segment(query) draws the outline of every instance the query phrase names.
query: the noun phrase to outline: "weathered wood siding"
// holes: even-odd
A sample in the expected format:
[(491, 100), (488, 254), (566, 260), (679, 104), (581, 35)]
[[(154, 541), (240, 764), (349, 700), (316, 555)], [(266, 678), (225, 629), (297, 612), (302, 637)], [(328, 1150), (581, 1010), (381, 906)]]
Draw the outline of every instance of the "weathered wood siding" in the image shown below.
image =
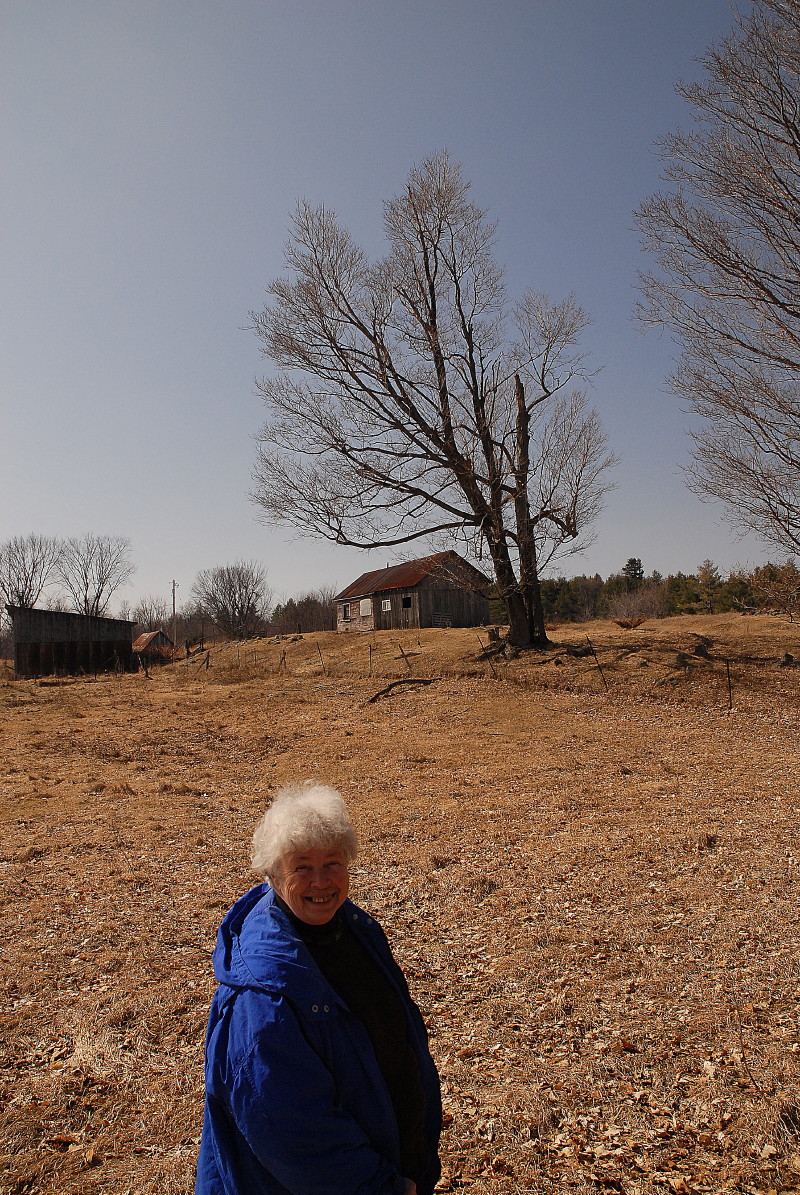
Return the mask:
[(435, 574), (419, 585), (417, 592), (419, 603), (419, 627), (447, 626), (460, 627), (481, 626), (489, 621), (488, 601), (485, 596), (472, 590), (461, 588), (452, 583), (442, 582)]
[[(424, 578), (415, 587), (376, 591), (367, 599), (337, 602), (337, 630), (341, 632), (408, 629), (440, 626), (465, 627), (485, 625), (489, 620), (489, 606), (486, 596), (472, 588), (476, 582), (474, 575), (464, 568), (462, 584), (457, 571), (450, 562), (444, 572), (435, 572)], [(366, 601), (370, 602), (368, 614), (362, 612)]]
[(402, 589), (379, 592), (374, 596), (375, 618), (376, 629), (395, 629), (418, 628), (422, 625), (420, 621), (420, 610), (419, 587), (411, 589)]
[(337, 602), (337, 632), (355, 632), (370, 631), (376, 629), (375, 625), (374, 610), (375, 603), (372, 597), (368, 597), (346, 602)]
[(123, 620), (93, 617), (59, 611), (47, 611), (30, 608), (7, 607), (12, 620), (14, 665), (17, 676), (27, 677), (63, 673), (96, 672), (118, 670), (130, 671), (134, 666), (132, 655), (132, 639), (133, 623)]

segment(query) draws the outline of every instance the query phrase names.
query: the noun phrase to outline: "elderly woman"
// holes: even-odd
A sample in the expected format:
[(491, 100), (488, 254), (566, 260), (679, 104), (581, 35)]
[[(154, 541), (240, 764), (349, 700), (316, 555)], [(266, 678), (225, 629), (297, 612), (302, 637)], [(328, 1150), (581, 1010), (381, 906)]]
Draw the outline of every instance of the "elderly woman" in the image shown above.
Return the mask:
[(206, 1102), (195, 1195), (431, 1195), (440, 1173), (437, 1150), (441, 1119), (439, 1079), (428, 1049), (425, 1026), (379, 924), (348, 899), (348, 868), (357, 853), (356, 837), (340, 794), (311, 781), (279, 791), (253, 836), (252, 866), (270, 881), (252, 889), (235, 904), (220, 927), (213, 963), (218, 986), (211, 1009), (206, 1044)]

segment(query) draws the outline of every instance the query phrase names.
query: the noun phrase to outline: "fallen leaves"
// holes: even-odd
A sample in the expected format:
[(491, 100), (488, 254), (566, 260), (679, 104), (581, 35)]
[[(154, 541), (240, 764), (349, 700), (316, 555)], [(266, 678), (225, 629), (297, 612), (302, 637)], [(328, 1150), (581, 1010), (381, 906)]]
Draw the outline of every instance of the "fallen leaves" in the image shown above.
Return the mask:
[(606, 665), (611, 697), (598, 694), (594, 665), (572, 658), (532, 683), (521, 657), (515, 681), (449, 676), (433, 687), (364, 706), (377, 680), (286, 676), (219, 683), (158, 676), (144, 690), (133, 677), (42, 689), (27, 681), (0, 691), (0, 757), (3, 774), (4, 1007), (0, 1014), (0, 1183), (37, 1195), (184, 1195), (191, 1185), (202, 1103), (201, 1064), (205, 1016), (213, 987), (208, 958), (219, 918), (249, 882), (246, 843), (274, 783), (313, 772), (341, 786), (352, 803), (364, 848), (353, 877), (353, 894), (382, 920), (426, 1018), (444, 1086), (443, 1192), (471, 1188), (478, 1195), (567, 1189), (656, 1193), (788, 1190), (800, 1183), (800, 1024), (797, 1013), (800, 936), (796, 745), (800, 737), (800, 671), (754, 678), (731, 715), (716, 706), (713, 675), (705, 672), (654, 698), (653, 681), (671, 629), (657, 624), (647, 647), (652, 667), (639, 672), (635, 653)]

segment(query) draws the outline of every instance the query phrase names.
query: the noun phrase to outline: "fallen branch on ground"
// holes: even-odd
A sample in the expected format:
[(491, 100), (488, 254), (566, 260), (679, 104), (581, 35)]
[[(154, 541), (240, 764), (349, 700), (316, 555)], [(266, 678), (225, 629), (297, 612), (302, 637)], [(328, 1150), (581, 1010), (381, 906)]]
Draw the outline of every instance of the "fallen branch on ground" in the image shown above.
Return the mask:
[(429, 685), (439, 678), (410, 678), (403, 678), (394, 681), (368, 699), (367, 703), (374, 703), (381, 697), (387, 694), (397, 687), (403, 685)]

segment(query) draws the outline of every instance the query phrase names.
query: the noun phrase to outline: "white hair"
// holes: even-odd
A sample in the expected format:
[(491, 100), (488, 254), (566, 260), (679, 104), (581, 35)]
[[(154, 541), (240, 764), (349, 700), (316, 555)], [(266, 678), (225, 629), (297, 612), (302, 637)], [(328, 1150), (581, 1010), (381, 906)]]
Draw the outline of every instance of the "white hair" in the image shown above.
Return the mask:
[(259, 822), (252, 839), (251, 862), (253, 870), (272, 878), (281, 859), (289, 853), (315, 848), (326, 849), (341, 849), (350, 863), (357, 855), (357, 839), (343, 799), (337, 790), (313, 780), (286, 785), (276, 793), (271, 804)]

